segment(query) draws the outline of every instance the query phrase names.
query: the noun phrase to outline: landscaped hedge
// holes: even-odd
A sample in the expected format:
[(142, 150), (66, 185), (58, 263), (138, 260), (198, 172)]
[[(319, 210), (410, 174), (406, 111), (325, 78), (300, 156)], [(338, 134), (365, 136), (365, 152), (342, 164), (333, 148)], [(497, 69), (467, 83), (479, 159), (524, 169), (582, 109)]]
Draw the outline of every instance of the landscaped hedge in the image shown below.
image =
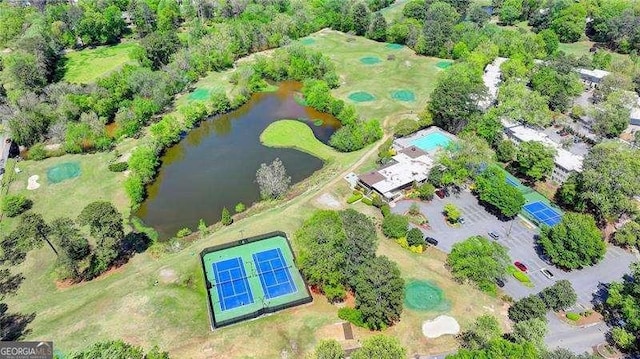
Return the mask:
[(122, 172), (127, 170), (128, 168), (129, 167), (127, 162), (115, 162), (110, 164), (109, 163), (108, 170), (114, 172)]
[(567, 314), (566, 312), (566, 318), (573, 321), (576, 321), (580, 319), (580, 315), (577, 313), (572, 312), (568, 312)]
[(347, 203), (349, 204), (352, 204), (363, 198), (363, 194), (359, 192), (357, 192), (353, 194), (347, 199)]
[(363, 319), (362, 312), (354, 308), (345, 307), (338, 310), (338, 317), (343, 320), (347, 321), (359, 327), (367, 328), (366, 324), (365, 324)]

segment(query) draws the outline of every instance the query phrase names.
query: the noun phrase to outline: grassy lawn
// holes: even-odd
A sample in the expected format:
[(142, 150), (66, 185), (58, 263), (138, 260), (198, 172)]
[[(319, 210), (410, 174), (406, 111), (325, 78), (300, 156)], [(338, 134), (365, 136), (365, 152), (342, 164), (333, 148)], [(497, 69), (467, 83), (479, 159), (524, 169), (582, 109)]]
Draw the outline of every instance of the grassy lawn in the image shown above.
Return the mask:
[(133, 50), (139, 46), (136, 43), (130, 42), (109, 46), (103, 46), (91, 49), (87, 49), (67, 53), (64, 58), (66, 62), (64, 69), (64, 73), (63, 80), (73, 83), (79, 83), (84, 84), (93, 82), (99, 78), (102, 77), (128, 63), (133, 62), (130, 56)]
[(389, 25), (395, 20), (399, 19), (402, 15), (402, 11), (405, 5), (410, 0), (396, 0), (392, 5), (381, 10), (380, 11)]
[[(354, 153), (338, 153), (317, 141), (306, 124), (295, 121), (277, 121), (260, 136), (268, 145), (298, 148), (322, 158), (335, 158), (312, 176), (294, 187), (291, 192), (297, 195), (284, 202), (257, 205), (265, 210), (250, 209), (247, 213), (258, 212), (219, 230), (207, 237), (188, 242), (177, 252), (160, 254), (152, 250), (135, 256), (126, 264), (90, 282), (69, 286), (56, 286), (52, 272), (55, 259), (47, 248), (31, 251), (25, 263), (12, 269), (27, 277), (16, 296), (6, 298), (11, 311), (37, 314), (27, 338), (54, 340), (61, 351), (68, 352), (100, 340), (121, 338), (130, 343), (147, 347), (158, 345), (176, 358), (218, 358), (241, 357), (247, 358), (302, 357), (321, 339), (322, 327), (339, 321), (336, 306), (331, 305), (322, 297), (316, 297), (313, 303), (211, 332), (209, 328), (206, 299), (198, 253), (206, 247), (275, 230), (285, 231), (290, 237), (317, 208), (328, 208), (327, 202), (321, 200), (323, 195), (333, 196), (342, 208), (346, 208), (345, 198), (352, 192), (341, 176), (352, 170), (357, 173), (374, 167), (377, 143)], [(311, 36), (316, 40), (311, 46), (332, 57), (344, 84), (333, 93), (346, 100), (352, 91), (367, 91), (377, 97), (376, 101), (356, 104), (364, 118), (379, 118), (388, 122), (408, 113), (422, 110), (435, 84), (435, 78), (441, 70), (434, 66), (439, 59), (416, 56), (410, 49), (390, 50), (382, 44), (359, 38), (352, 42), (345, 41), (349, 36), (331, 31), (325, 31)], [(122, 184), (126, 174), (109, 172), (107, 166), (115, 153), (100, 153), (87, 155), (68, 155), (39, 162), (27, 161), (17, 164), (21, 170), (10, 188), (10, 193), (24, 193), (34, 200), (34, 211), (42, 213), (48, 220), (61, 216), (75, 217), (87, 203), (100, 199), (111, 200), (123, 213), (128, 214), (127, 201)], [(479, 315), (489, 312), (504, 321), (506, 310), (501, 301), (488, 296), (469, 286), (455, 283), (444, 265), (445, 254), (432, 248), (419, 256), (380, 236), (378, 252), (397, 262), (405, 279), (432, 280), (442, 288), (451, 304), (450, 312), (464, 328)], [(453, 349), (457, 342), (450, 336), (427, 341), (422, 335), (421, 323), (442, 313), (405, 310), (400, 323), (386, 330), (386, 334), (397, 336), (410, 353), (435, 353)], [(79, 177), (57, 184), (47, 184), (46, 171), (50, 166), (69, 161), (79, 161), (82, 173)], [(231, 94), (236, 90), (228, 80), (230, 70), (211, 74), (197, 83), (194, 88), (220, 88)], [(391, 99), (390, 92), (397, 89), (406, 89), (415, 92), (416, 102), (401, 102)], [(379, 210), (358, 202), (353, 207), (381, 221)], [(33, 191), (26, 191), (27, 178), (34, 174), (40, 176), (41, 187)], [(383, 62), (367, 67), (358, 60), (364, 56), (378, 56)], [(125, 154), (138, 142), (129, 140), (118, 145), (118, 152)], [(376, 333), (356, 328), (358, 340)], [(188, 101), (188, 93), (175, 100), (178, 106)], [(160, 274), (168, 271), (175, 274), (173, 281)], [(386, 60), (389, 54), (395, 55), (395, 60)]]
[(296, 120), (281, 120), (272, 123), (264, 130), (260, 136), (260, 141), (265, 145), (269, 147), (281, 147), (294, 148), (312, 155), (326, 161), (336, 156), (337, 152), (330, 147), (324, 144), (317, 139), (307, 124)]
[[(374, 118), (383, 119), (388, 116), (409, 113), (417, 113), (423, 110), (431, 93), (435, 87), (437, 76), (443, 71), (435, 65), (441, 59), (416, 55), (413, 50), (406, 47), (396, 50), (388, 48), (385, 43), (380, 43), (360, 37), (355, 37), (331, 30), (323, 30), (309, 37), (315, 40), (309, 47), (321, 51), (332, 59), (341, 78), (341, 86), (333, 91), (334, 95), (356, 106), (360, 114), (366, 119)], [(403, 102), (392, 98), (392, 92), (399, 90), (409, 90), (415, 94), (415, 101)], [(355, 102), (347, 98), (352, 92), (364, 91), (373, 95), (375, 99), (369, 102)], [(363, 64), (360, 59), (364, 57), (378, 57), (381, 62), (371, 65)], [(394, 60), (388, 60), (389, 55), (395, 56)], [(347, 41), (350, 37), (354, 41)]]
[[(107, 169), (109, 161), (114, 158), (114, 154), (109, 152), (83, 155), (66, 155), (62, 157), (55, 157), (40, 161), (19, 161), (16, 166), (20, 171), (14, 177), (9, 189), (11, 194), (23, 194), (33, 201), (32, 211), (40, 213), (49, 221), (59, 217), (68, 217), (75, 218), (86, 205), (94, 201), (101, 200), (111, 201), (127, 218), (129, 214), (129, 202), (124, 192), (123, 183), (125, 174), (112, 172)], [(47, 170), (52, 167), (65, 162), (79, 162), (81, 171), (79, 176), (56, 184), (49, 183), (47, 179)], [(37, 174), (40, 187), (34, 190), (27, 190), (28, 178)], [(2, 221), (3, 228), (12, 228), (16, 219), (5, 217)]]

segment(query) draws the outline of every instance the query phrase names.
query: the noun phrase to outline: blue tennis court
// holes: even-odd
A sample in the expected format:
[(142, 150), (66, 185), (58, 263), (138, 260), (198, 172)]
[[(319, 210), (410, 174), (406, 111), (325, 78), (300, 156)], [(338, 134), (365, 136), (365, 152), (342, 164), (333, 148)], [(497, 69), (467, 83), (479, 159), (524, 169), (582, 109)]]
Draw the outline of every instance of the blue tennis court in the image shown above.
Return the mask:
[(561, 221), (561, 214), (556, 211), (543, 202), (539, 201), (528, 204), (524, 206), (525, 211), (532, 215), (536, 220), (549, 226), (553, 226)]
[(279, 248), (276, 248), (252, 254), (253, 258), (263, 290), (267, 299), (274, 298), (292, 293), (297, 291), (291, 275), (281, 252)]
[(518, 187), (520, 184), (515, 180), (508, 176), (506, 176), (506, 182), (510, 185), (514, 187)]
[(215, 279), (215, 284), (222, 311), (228, 310), (253, 303), (253, 297), (249, 285), (243, 262), (240, 257), (238, 257), (212, 263)]

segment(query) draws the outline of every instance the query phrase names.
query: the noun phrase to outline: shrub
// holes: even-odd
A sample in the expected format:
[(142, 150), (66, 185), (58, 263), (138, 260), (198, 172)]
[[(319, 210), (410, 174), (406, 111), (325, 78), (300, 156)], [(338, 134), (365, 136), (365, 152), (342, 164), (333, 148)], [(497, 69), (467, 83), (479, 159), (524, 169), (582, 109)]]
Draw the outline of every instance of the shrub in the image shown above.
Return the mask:
[(208, 227), (203, 219), (200, 219), (198, 225), (198, 230), (200, 233), (202, 237), (203, 237), (209, 234), (209, 232)]
[(363, 194), (359, 192), (353, 194), (347, 199), (347, 203), (350, 204), (354, 203), (363, 198)]
[(346, 292), (343, 286), (337, 285), (331, 285), (327, 284), (322, 287), (323, 292), (325, 295), (328, 301), (332, 303), (342, 301), (346, 298)]
[(383, 216), (384, 217), (386, 217), (390, 215), (391, 214), (391, 210), (389, 205), (387, 204), (385, 204), (381, 206), (380, 209)]
[(523, 283), (529, 283), (531, 282), (530, 279), (527, 274), (524, 273), (520, 271), (515, 271), (513, 274), (514, 278)]
[(412, 119), (402, 119), (394, 128), (394, 134), (399, 137), (407, 136), (408, 135), (415, 132), (420, 128), (420, 124), (416, 121)]
[(386, 204), (379, 195), (378, 195), (374, 193), (371, 197), (372, 199), (372, 205), (378, 208), (380, 208)]
[(417, 228), (411, 228), (407, 233), (407, 241), (410, 246), (415, 246), (422, 245), (424, 241), (423, 240), (423, 236), (421, 231)]
[(179, 230), (176, 235), (177, 238), (183, 238), (191, 234), (192, 234), (192, 230), (186, 227)]
[(408, 212), (409, 214), (415, 216), (420, 214), (420, 208), (418, 204), (414, 202), (414, 203), (411, 204)]
[(565, 315), (567, 319), (574, 321), (576, 321), (580, 319), (580, 315), (577, 313), (571, 312), (569, 312)]
[(406, 237), (401, 237), (395, 240), (395, 242), (403, 248), (405, 249), (409, 249), (409, 247), (410, 247)]
[(358, 310), (354, 308), (345, 307), (338, 310), (338, 317), (343, 320), (347, 321), (359, 327), (367, 328), (363, 318), (362, 313)]
[(125, 190), (130, 199), (132, 204), (137, 204), (141, 203), (144, 199), (146, 195), (146, 189), (143, 182), (141, 177), (137, 174), (132, 174), (125, 180), (124, 184)]
[(222, 224), (226, 226), (227, 226), (233, 223), (233, 220), (227, 208), (225, 206), (222, 211), (221, 220)]
[(411, 252), (419, 254), (423, 253), (424, 249), (424, 246), (422, 245), (413, 245), (415, 246), (410, 246), (409, 249)]
[(42, 143), (37, 143), (35, 144), (29, 148), (28, 155), (28, 159), (37, 161), (45, 159), (49, 156), (48, 155), (47, 151)]
[(235, 212), (238, 213), (244, 212), (246, 210), (246, 206), (241, 202), (239, 202), (235, 207)]
[(3, 199), (2, 204), (2, 209), (3, 213), (10, 217), (14, 217), (24, 212), (29, 209), (32, 205), (32, 201), (25, 196), (20, 194), (21, 195), (8, 195)]
[(417, 188), (418, 197), (423, 200), (427, 200), (428, 201), (433, 199), (435, 192), (435, 188), (432, 184), (427, 182), (421, 185)]
[(370, 206), (374, 204), (373, 203), (372, 199), (370, 199), (366, 197), (362, 198), (362, 203), (363, 203)]
[(461, 212), (455, 205), (451, 203), (448, 203), (444, 206), (443, 210), (445, 215), (447, 219), (450, 223), (457, 223), (461, 216)]
[(116, 162), (109, 164), (108, 169), (112, 172), (122, 172), (128, 169), (128, 163), (126, 162)]
[(408, 219), (404, 216), (396, 214), (390, 214), (385, 216), (382, 224), (382, 231), (384, 235), (390, 238), (399, 238), (407, 234), (408, 226)]

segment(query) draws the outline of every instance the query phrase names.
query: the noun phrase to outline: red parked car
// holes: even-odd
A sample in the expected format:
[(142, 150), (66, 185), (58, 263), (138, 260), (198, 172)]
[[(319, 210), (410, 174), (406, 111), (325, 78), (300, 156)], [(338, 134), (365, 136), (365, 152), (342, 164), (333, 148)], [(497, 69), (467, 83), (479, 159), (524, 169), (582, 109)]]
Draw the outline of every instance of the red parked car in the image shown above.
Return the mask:
[(528, 269), (527, 268), (524, 264), (518, 261), (514, 262), (514, 264), (517, 268), (523, 272), (527, 272)]

